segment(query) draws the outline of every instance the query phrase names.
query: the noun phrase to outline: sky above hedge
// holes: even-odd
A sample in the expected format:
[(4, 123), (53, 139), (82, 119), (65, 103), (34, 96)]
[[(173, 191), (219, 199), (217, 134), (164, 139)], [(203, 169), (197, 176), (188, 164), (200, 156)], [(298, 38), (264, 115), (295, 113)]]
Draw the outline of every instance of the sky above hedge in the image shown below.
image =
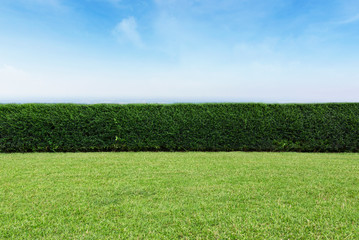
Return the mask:
[(359, 1), (354, 0), (181, 0), (77, 0), (0, 0), (0, 102), (68, 101), (81, 102), (167, 102), (230, 101), (292, 102), (328, 102), (359, 101)]

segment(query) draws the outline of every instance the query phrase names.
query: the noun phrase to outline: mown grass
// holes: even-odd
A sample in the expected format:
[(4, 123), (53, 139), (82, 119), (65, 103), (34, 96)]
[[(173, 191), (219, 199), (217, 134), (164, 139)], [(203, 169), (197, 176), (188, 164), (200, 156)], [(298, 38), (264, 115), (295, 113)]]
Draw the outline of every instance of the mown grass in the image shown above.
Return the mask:
[(191, 239), (359, 239), (359, 154), (262, 153), (244, 153), (240, 152), (220, 153), (145, 153), (64, 153), (0, 154), (0, 239), (7, 239), (165, 239), (184, 238)]

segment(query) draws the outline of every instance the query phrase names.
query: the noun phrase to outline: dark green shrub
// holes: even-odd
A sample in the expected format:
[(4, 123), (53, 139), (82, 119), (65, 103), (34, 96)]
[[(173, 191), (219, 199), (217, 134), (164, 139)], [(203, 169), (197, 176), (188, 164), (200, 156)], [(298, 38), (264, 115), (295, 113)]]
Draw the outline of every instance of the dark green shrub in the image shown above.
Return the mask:
[(244, 151), (294, 151), (317, 152), (359, 152), (359, 103), (323, 104), (242, 104), (219, 103), (217, 104), (132, 104), (127, 105), (105, 104), (88, 105), (66, 104), (10, 104), (0, 105), (0, 152), (66, 151)]

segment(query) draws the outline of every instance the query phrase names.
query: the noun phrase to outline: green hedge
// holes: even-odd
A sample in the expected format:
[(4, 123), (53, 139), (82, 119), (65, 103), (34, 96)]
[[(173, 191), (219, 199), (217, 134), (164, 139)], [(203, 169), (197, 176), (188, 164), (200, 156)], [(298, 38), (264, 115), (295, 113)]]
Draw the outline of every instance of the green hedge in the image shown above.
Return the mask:
[(127, 105), (107, 104), (86, 105), (68, 104), (10, 104), (0, 105), (0, 152), (66, 151), (245, 151), (294, 151), (317, 152), (359, 152), (359, 103), (323, 104), (229, 104), (131, 104)]

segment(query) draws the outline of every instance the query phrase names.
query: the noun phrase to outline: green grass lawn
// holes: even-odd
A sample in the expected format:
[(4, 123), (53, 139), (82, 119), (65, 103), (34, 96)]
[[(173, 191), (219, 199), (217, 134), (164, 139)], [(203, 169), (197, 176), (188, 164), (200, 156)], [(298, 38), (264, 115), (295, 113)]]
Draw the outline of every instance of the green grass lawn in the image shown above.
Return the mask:
[(0, 154), (0, 239), (117, 239), (121, 238), (150, 239), (171, 239), (176, 238), (201, 239), (359, 239), (359, 154), (258, 153), (231, 152), (227, 153), (66, 153)]

